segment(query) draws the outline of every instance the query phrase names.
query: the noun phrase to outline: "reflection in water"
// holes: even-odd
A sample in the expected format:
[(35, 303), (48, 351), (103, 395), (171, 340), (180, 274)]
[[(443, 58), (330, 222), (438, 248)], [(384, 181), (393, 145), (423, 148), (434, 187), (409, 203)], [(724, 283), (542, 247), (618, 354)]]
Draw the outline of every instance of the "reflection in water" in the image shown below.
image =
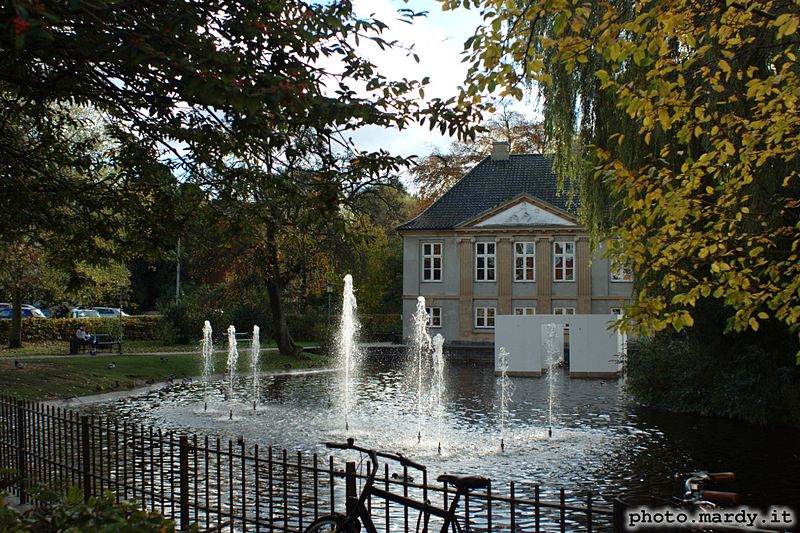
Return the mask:
[[(209, 386), (209, 413), (203, 412), (203, 383), (182, 384), (105, 404), (85, 406), (87, 410), (173, 429), (182, 429), (234, 439), (241, 435), (247, 443), (324, 453), (329, 452), (320, 443), (352, 436), (363, 446), (401, 452), (429, 466), (432, 477), (442, 471), (484, 474), (495, 480), (583, 488), (607, 495), (636, 490), (667, 496), (674, 494), (675, 475), (698, 469), (735, 471), (738, 477), (734, 490), (740, 491), (749, 505), (782, 504), (800, 508), (800, 461), (796, 445), (800, 440), (800, 431), (783, 428), (761, 428), (721, 420), (655, 412), (634, 407), (617, 381), (560, 379), (557, 423), (551, 439), (547, 437), (549, 387), (542, 378), (514, 378), (515, 392), (506, 417), (505, 454), (500, 451), (496, 381), (491, 368), (449, 365), (446, 386), (448, 393), (438, 432), (442, 437), (441, 455), (437, 451), (438, 438), (424, 438), (418, 443), (416, 400), (398, 363), (368, 362), (353, 389), (355, 398), (351, 411), (351, 432), (346, 433), (339, 414), (331, 407), (337, 399), (336, 374), (324, 372), (263, 378), (256, 411), (242, 401), (231, 423), (226, 413), (211, 410), (223, 402), (227, 384), (220, 382)], [(234, 398), (248, 398), (252, 384), (249, 377), (238, 379)]]

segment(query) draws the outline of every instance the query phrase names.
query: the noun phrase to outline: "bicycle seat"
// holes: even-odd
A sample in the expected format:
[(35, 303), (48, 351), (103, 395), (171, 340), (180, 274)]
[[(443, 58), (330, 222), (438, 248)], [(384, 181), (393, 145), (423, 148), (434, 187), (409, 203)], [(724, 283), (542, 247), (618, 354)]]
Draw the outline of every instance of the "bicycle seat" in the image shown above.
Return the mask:
[(482, 476), (461, 476), (449, 474), (443, 474), (438, 476), (437, 481), (444, 482), (451, 484), (461, 490), (467, 490), (484, 488), (488, 487), (490, 483), (490, 479)]

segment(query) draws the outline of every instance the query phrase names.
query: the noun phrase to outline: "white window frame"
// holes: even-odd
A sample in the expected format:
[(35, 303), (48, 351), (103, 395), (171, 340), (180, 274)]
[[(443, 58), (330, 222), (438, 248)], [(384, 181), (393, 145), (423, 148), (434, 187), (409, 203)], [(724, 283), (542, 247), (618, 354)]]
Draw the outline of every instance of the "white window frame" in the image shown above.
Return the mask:
[(532, 316), (536, 315), (536, 307), (528, 306), (515, 306), (514, 309), (514, 316)]
[[(534, 241), (519, 241), (514, 243), (514, 282), (536, 282), (536, 264), (535, 260), (536, 254), (536, 246)], [(527, 265), (528, 260), (530, 260), (530, 277), (527, 276), (529, 269)], [(517, 251), (520, 244), (522, 247), (522, 252)], [(528, 252), (529, 245), (531, 252)]]
[[(495, 282), (496, 278), (496, 241), (480, 241), (475, 243), (475, 282)], [(483, 247), (484, 252), (479, 252), (479, 247)], [(481, 258), (483, 261), (483, 266), (480, 266)], [(489, 251), (490, 246), (492, 251)]]
[(631, 267), (620, 266), (612, 267), (610, 277), (611, 282), (618, 283), (624, 283), (633, 281), (633, 273)]
[(576, 308), (574, 307), (553, 307), (553, 314), (556, 315), (575, 315), (576, 313)]
[[(575, 240), (553, 241), (553, 282), (575, 282)], [(571, 268), (567, 267), (566, 263), (571, 260)], [(566, 276), (568, 270), (572, 270), (569, 277)], [(561, 271), (561, 279), (558, 278), (559, 271)], [(568, 247), (572, 250), (570, 252), (566, 251)], [(563, 251), (558, 252), (559, 246)], [(561, 266), (559, 266), (559, 260), (561, 260)]]
[(426, 307), (426, 312), (428, 315), (428, 328), (441, 328), (442, 324), (441, 320), (442, 318), (442, 307)]
[(610, 309), (610, 314), (617, 315), (617, 316), (625, 314), (623, 312), (623, 308), (619, 307), (613, 307), (611, 308)]
[[(422, 260), (421, 264), (422, 268), (422, 282), (441, 282), (443, 270), (443, 242), (422, 242)], [(426, 260), (430, 260), (430, 266), (426, 266)], [(438, 269), (435, 265), (437, 258), (439, 263)], [(435, 252), (438, 246), (438, 253)]]
[(474, 327), (477, 329), (494, 329), (495, 325), (496, 307), (475, 307)]

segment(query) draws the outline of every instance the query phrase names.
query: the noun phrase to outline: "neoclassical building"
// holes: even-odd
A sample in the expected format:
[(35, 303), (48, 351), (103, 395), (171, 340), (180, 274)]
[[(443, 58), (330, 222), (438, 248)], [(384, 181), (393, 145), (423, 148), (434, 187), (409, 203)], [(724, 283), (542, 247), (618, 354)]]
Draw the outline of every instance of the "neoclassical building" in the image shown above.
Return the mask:
[(632, 294), (632, 276), (626, 269), (612, 269), (600, 251), (592, 256), (587, 232), (579, 223), (567, 197), (557, 192), (557, 179), (546, 156), (535, 154), (510, 154), (507, 143), (495, 143), (492, 154), (477, 165), (420, 215), (396, 228), (403, 238), (404, 254), (403, 279), (403, 334), (408, 338), (418, 295), (426, 298), (432, 333), (441, 333), (448, 342), (493, 342), (495, 316), (506, 314), (617, 314)]

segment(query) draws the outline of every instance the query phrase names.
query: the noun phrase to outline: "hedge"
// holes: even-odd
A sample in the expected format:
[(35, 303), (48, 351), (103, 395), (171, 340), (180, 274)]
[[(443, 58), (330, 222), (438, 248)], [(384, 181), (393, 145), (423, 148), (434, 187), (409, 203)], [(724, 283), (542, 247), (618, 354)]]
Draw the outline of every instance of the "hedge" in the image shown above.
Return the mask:
[[(22, 333), (23, 341), (44, 341), (70, 338), (78, 328), (80, 324), (86, 324), (89, 333), (108, 333), (116, 336), (119, 331), (121, 321), (117, 318), (55, 318), (51, 319), (35, 318), (27, 318), (22, 320)], [(123, 317), (122, 321), (123, 337), (128, 340), (158, 340), (161, 316), (137, 316)], [(7, 343), (10, 337), (11, 319), (0, 319), (0, 343)]]

